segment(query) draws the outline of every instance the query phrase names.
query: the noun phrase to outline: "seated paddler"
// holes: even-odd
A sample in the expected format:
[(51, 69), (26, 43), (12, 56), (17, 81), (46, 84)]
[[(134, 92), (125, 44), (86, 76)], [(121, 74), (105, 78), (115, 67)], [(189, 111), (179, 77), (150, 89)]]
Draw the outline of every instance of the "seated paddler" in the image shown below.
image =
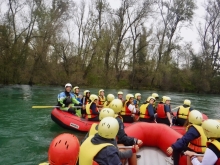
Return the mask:
[(58, 93), (58, 99), (57, 97), (58, 105), (59, 107), (60, 105), (60, 109), (62, 110), (69, 111), (67, 112), (71, 113), (75, 115), (76, 113), (76, 109), (75, 111), (74, 105), (79, 106), (83, 105), (75, 98), (75, 97), (73, 93), (71, 93), (72, 85), (69, 83), (68, 82), (65, 86), (65, 91), (60, 93), (59, 95)]

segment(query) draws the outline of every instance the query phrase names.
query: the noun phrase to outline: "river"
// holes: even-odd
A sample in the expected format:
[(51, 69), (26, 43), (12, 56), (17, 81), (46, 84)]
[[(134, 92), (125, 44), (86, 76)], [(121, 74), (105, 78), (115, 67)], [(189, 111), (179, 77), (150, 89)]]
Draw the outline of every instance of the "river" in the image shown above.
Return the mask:
[[(0, 89), (0, 165), (36, 165), (47, 160), (47, 153), (49, 145), (53, 138), (62, 133), (67, 132), (75, 134), (80, 140), (84, 135), (84, 133), (76, 132), (64, 129), (59, 126), (51, 120), (50, 115), (51, 109), (32, 109), (32, 105), (55, 105), (56, 103), (57, 94), (63, 91), (64, 87), (43, 86), (13, 85), (9, 86), (1, 86)], [(182, 104), (184, 99), (190, 99), (192, 103), (192, 107), (208, 115), (209, 118), (220, 119), (220, 95), (185, 93), (169, 92), (159, 91), (137, 90), (119, 89), (125, 93), (123, 94), (140, 92), (142, 95), (142, 101), (145, 101), (148, 96), (155, 92), (156, 92), (161, 96), (165, 95), (171, 97), (171, 104), (173, 108)], [(118, 90), (114, 89), (109, 89), (105, 90), (105, 94), (111, 93), (116, 95)], [(89, 89), (93, 94), (97, 94), (99, 89), (92, 88), (94, 89)], [(80, 89), (81, 93), (86, 89)]]

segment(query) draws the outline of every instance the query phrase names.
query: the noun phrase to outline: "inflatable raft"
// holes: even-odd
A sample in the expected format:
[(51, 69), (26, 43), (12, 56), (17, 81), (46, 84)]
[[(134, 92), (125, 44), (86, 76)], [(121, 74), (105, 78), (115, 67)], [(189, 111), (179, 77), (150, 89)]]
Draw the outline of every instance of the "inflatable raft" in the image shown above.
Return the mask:
[[(79, 116), (75, 116), (65, 111), (60, 110), (56, 108), (54, 108), (51, 113), (51, 117), (54, 122), (63, 127), (68, 129), (81, 131), (82, 132), (87, 132), (89, 131), (91, 126), (94, 122), (95, 121), (88, 121), (87, 119), (78, 117)], [(185, 127), (179, 126), (172, 126), (171, 128), (183, 135), (185, 134)], [(133, 124), (134, 123), (124, 123), (125, 127), (126, 127)], [(209, 118), (207, 116), (203, 114), (204, 119), (205, 119)]]
[[(166, 152), (167, 148), (177, 141), (177, 139), (182, 137), (182, 135), (169, 127), (166, 125), (162, 124), (150, 123), (146, 123), (140, 122), (132, 125), (126, 128), (125, 127), (125, 131), (129, 136), (137, 138), (142, 140), (143, 142), (143, 148), (142, 146), (138, 153), (141, 157), (138, 161), (138, 165), (169, 165), (173, 164), (173, 162), (170, 157), (170, 155), (167, 155)], [(186, 156), (182, 156), (180, 160), (179, 165), (186, 165)]]

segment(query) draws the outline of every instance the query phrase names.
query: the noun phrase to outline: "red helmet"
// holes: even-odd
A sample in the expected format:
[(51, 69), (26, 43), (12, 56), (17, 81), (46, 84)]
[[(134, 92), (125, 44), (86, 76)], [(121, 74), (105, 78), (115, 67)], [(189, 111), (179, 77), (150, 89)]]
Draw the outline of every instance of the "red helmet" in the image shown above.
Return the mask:
[(78, 141), (77, 137), (71, 134), (67, 133), (64, 133), (60, 135), (53, 139), (50, 145), (48, 153), (48, 157), (50, 165), (60, 165), (64, 164), (67, 165), (76, 165), (78, 158), (80, 147), (79, 141)]

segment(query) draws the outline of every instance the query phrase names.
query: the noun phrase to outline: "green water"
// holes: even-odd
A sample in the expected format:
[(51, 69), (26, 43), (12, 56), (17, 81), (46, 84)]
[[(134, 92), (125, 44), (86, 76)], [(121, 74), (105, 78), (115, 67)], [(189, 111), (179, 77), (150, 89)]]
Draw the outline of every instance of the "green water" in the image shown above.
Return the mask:
[[(50, 115), (51, 109), (32, 109), (32, 105), (55, 105), (57, 94), (64, 89), (61, 87), (50, 87), (32, 86), (32, 87), (25, 85), (15, 85), (11, 86), (6, 86), (0, 87), (0, 165), (36, 165), (47, 160), (47, 153), (50, 142), (53, 138), (62, 133), (67, 132), (75, 134), (78, 138), (82, 138), (85, 134), (63, 129), (51, 120)], [(166, 95), (171, 97), (172, 108), (182, 104), (184, 99), (191, 99), (193, 107), (208, 115), (211, 118), (220, 119), (220, 108), (219, 103), (220, 95), (212, 95), (185, 93), (166, 92), (154, 91), (147, 91), (125, 90), (121, 90), (125, 93), (123, 94), (140, 92), (142, 95), (142, 102), (153, 92), (157, 92), (161, 96)], [(105, 93), (111, 93), (115, 95), (118, 91), (114, 89), (105, 90)], [(99, 89), (89, 89), (92, 93), (97, 94)], [(82, 93), (85, 89), (81, 89)]]

